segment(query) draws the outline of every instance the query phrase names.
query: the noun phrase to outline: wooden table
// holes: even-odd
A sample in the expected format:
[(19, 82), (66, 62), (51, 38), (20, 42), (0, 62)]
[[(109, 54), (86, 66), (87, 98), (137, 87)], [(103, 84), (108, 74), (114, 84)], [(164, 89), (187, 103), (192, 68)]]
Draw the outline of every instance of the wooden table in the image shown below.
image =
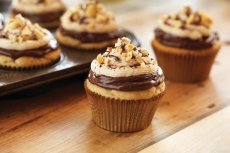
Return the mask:
[[(219, 1), (210, 0), (202, 1), (196, 0), (191, 5), (204, 8), (216, 18), (216, 27), (221, 34), (224, 42), (223, 46), (215, 62), (209, 80), (201, 83), (191, 84), (183, 84), (167, 82), (167, 93), (161, 102), (151, 125), (145, 130), (139, 132), (122, 134), (109, 132), (101, 129), (94, 124), (91, 119), (91, 113), (83, 86), (83, 82), (87, 75), (85, 74), (54, 83), (47, 86), (41, 87), (44, 91), (36, 95), (30, 96), (28, 92), (20, 96), (9, 96), (0, 99), (0, 153), (87, 153), (112, 153), (135, 152), (143, 150), (142, 152), (178, 153), (230, 153), (230, 141), (229, 137), (230, 133), (230, 107), (228, 106), (230, 103), (230, 52), (229, 37), (230, 33), (229, 28), (229, 10), (230, 4), (227, 0)], [(163, 6), (158, 3), (154, 5), (150, 5), (144, 9), (130, 9), (125, 15), (121, 13), (118, 15), (120, 23), (127, 28), (135, 32), (142, 42), (144, 47), (151, 51), (150, 42), (157, 17), (164, 12), (177, 9), (180, 5), (165, 0), (169, 5)]]

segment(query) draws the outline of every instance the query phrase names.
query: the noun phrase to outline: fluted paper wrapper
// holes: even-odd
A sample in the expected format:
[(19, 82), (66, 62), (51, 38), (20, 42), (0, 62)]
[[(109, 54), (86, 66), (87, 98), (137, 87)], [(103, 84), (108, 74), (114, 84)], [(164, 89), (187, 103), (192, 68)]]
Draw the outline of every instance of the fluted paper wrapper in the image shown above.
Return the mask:
[(163, 93), (150, 99), (142, 100), (124, 100), (105, 97), (96, 93), (90, 91), (85, 85), (86, 92), (90, 103), (91, 105), (93, 121), (100, 127), (109, 131), (118, 132), (131, 132), (138, 131), (142, 130), (146, 128), (150, 125), (157, 107), (160, 99), (163, 95)]
[(179, 82), (190, 83), (203, 81), (207, 79), (209, 75), (211, 68), (219, 48), (215, 50), (211, 51), (203, 51), (202, 53), (198, 53), (198, 51), (191, 52), (184, 52), (184, 53), (180, 51), (177, 52), (168, 50), (167, 51), (163, 50), (153, 43), (152, 46), (153, 46), (156, 57), (159, 64), (164, 71), (166, 78), (172, 81)]

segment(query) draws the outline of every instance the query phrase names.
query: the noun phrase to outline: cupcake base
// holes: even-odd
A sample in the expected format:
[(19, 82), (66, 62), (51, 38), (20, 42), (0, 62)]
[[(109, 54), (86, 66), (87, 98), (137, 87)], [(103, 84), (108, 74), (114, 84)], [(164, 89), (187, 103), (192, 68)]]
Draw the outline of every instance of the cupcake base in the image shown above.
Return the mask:
[(87, 86), (87, 84), (85, 81), (85, 88), (89, 101), (91, 105), (93, 119), (96, 124), (100, 127), (106, 130), (114, 132), (133, 132), (142, 130), (146, 128), (150, 125), (157, 107), (160, 100), (164, 93), (162, 93), (149, 99), (135, 100), (126, 100), (111, 98), (103, 96), (91, 91)]
[(103, 49), (109, 46), (113, 46), (116, 43), (117, 39), (110, 40), (101, 42), (91, 43), (83, 43), (80, 41), (76, 39), (70, 38), (72, 37), (65, 36), (59, 31), (61, 30), (57, 30), (56, 35), (56, 37), (60, 44), (77, 49), (90, 50), (96, 50)]
[(183, 49), (171, 47), (166, 46), (160, 43), (158, 40), (154, 39), (152, 42), (152, 46), (159, 64), (162, 68), (167, 79), (177, 82), (188, 83), (198, 82), (206, 80), (208, 78), (212, 65), (217, 54), (221, 46), (221, 44), (219, 41), (214, 44), (213, 47), (206, 49), (202, 49), (194, 51), (194, 50)]
[(47, 54), (43, 57), (34, 57), (26, 56), (20, 57), (16, 59), (14, 59), (10, 57), (2, 55), (0, 55), (0, 68), (4, 69), (17, 70), (32, 70), (42, 68), (55, 64), (60, 58), (60, 49), (55, 50)]

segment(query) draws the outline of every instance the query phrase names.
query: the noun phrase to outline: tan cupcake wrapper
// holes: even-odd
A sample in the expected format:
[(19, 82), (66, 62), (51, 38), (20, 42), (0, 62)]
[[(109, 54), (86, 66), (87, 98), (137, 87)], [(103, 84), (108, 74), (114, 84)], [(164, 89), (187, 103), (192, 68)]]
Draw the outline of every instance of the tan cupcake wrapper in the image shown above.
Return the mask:
[(52, 66), (59, 62), (61, 58), (60, 56), (60, 58), (56, 60), (51, 62), (51, 63), (39, 65), (33, 66), (24, 67), (18, 66), (18, 67), (16, 66), (12, 67), (14, 66), (0, 65), (0, 69), (8, 70), (23, 71), (29, 71), (41, 69), (46, 68), (50, 66)]
[(165, 46), (159, 42), (155, 39), (152, 43), (152, 46), (159, 64), (162, 68), (167, 79), (172, 80), (170, 81), (189, 83), (203, 81), (208, 78), (212, 65), (217, 54), (220, 48), (220, 42), (218, 42), (212, 47), (208, 49), (197, 51), (193, 51), (184, 49), (176, 48)]
[(157, 107), (159, 102), (159, 101), (164, 94), (165, 93), (161, 93), (161, 94), (150, 99), (140, 100), (124, 100), (105, 97), (91, 91), (87, 88), (86, 83), (85, 84), (85, 88), (89, 101), (91, 105), (92, 112), (92, 116), (95, 123), (100, 127), (106, 130), (116, 132), (131, 132), (138, 131), (142, 130), (146, 128), (150, 125)]

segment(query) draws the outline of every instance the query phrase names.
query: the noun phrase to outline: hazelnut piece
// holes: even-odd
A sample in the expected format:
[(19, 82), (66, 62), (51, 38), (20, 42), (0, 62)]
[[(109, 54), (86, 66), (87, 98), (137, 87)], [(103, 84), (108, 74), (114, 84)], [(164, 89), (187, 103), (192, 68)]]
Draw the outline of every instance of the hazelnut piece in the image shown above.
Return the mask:
[(96, 59), (99, 64), (102, 64), (104, 62), (103, 57), (101, 54), (98, 54)]

